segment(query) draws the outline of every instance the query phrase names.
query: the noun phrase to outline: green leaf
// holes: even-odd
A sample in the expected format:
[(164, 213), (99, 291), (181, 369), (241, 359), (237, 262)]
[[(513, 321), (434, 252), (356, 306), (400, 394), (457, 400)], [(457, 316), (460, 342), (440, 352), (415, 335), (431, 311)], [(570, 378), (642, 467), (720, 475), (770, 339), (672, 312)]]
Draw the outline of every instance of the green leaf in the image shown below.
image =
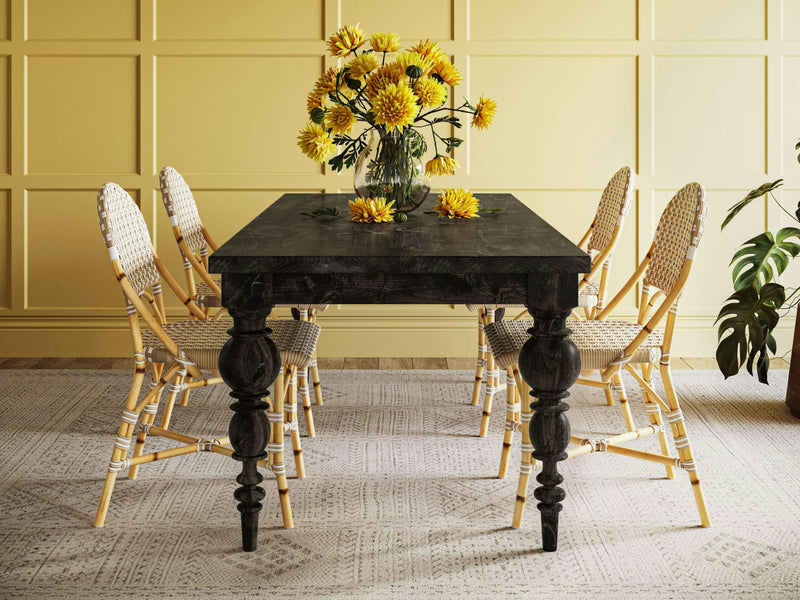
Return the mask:
[(338, 209), (334, 207), (329, 207), (325, 208), (321, 208), (317, 209), (311, 212), (303, 212), (299, 213), (303, 216), (307, 216), (313, 218), (325, 216), (336, 218), (343, 218), (343, 215), (338, 214)]
[(769, 364), (768, 351), (774, 351), (775, 345), (771, 335), (780, 318), (778, 311), (785, 301), (785, 289), (781, 284), (767, 283), (758, 292), (753, 284), (734, 292), (725, 302), (717, 317), (718, 329), (718, 343), (716, 358), (720, 370), (726, 378), (736, 374), (744, 363), (751, 375), (754, 358), (758, 355), (757, 374), (761, 383), (767, 383), (767, 375)]
[(418, 159), (422, 157), (427, 150), (427, 144), (420, 132), (415, 129), (408, 129), (408, 135), (410, 152), (413, 157)]
[(449, 123), (457, 128), (461, 128), (462, 125), (458, 117), (451, 115), (447, 115), (449, 116), (444, 116), (438, 117), (432, 120), (432, 123), (436, 123), (445, 122)]
[(728, 223), (745, 207), (754, 200), (768, 193), (781, 186), (783, 182), (783, 178), (770, 183), (768, 182), (755, 189), (750, 191), (743, 199), (731, 207), (728, 211), (728, 213), (721, 226), (721, 230), (725, 228)]
[(765, 232), (745, 242), (732, 258), (731, 264), (736, 263), (733, 269), (732, 276), (735, 290), (739, 290), (751, 284), (758, 290), (763, 285), (773, 280), (779, 275), (785, 271), (791, 259), (800, 254), (800, 244), (788, 241), (791, 237), (800, 239), (800, 229), (792, 227), (780, 229), (775, 237), (769, 232)]

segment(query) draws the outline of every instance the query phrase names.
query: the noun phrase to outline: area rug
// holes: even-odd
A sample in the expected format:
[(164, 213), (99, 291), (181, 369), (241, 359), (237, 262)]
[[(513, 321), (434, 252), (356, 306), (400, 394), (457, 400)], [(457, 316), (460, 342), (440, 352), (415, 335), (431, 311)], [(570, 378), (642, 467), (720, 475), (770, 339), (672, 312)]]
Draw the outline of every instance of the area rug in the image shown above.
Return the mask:
[[(239, 464), (222, 456), (205, 453), (142, 466), (138, 480), (119, 479), (104, 529), (91, 526), (130, 374), (126, 371), (0, 371), (0, 598), (40, 598), (446, 598), (647, 599), (724, 598), (792, 599), (800, 597), (800, 421), (791, 417), (782, 401), (787, 372), (774, 371), (768, 388), (743, 375), (727, 381), (712, 371), (676, 371), (674, 376), (682, 401), (712, 520), (712, 528), (701, 529), (687, 476), (679, 471), (674, 480), (665, 480), (663, 467), (608, 454), (593, 454), (561, 464), (567, 496), (561, 518), (558, 552), (542, 553), (536, 502), (529, 502), (522, 530), (510, 529), (520, 449), (516, 439), (508, 479), (496, 479), (503, 425), (504, 395), (498, 395), (488, 438), (477, 438), (481, 409), (469, 404), (472, 374), (467, 371), (322, 371), (325, 405), (314, 409), (318, 437), (302, 439), (308, 477), (288, 480), (296, 528), (282, 529), (273, 475), (265, 473), (265, 497), (257, 552), (240, 552), (239, 516), (232, 496)], [(220, 386), (193, 393), (189, 407), (177, 408), (173, 423), (179, 430), (211, 436), (225, 433), (229, 417), (227, 390)], [(600, 391), (576, 387), (568, 401), (573, 432), (597, 436), (620, 429), (619, 408), (607, 406)], [(644, 421), (635, 385), (628, 381), (636, 416)], [(656, 450), (656, 439), (650, 438), (639, 447)]]

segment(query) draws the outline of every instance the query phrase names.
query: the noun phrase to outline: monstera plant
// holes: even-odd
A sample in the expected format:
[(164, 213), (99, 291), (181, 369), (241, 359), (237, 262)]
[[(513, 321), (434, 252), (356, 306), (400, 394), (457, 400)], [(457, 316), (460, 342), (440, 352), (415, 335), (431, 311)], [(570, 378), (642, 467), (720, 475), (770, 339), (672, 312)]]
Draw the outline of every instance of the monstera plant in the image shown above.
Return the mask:
[[(754, 368), (760, 382), (768, 384), (769, 357), (777, 352), (777, 345), (773, 333), (781, 317), (800, 302), (800, 288), (792, 288), (777, 281), (793, 259), (800, 254), (800, 228), (791, 225), (776, 232), (765, 231), (743, 243), (731, 259), (734, 292), (725, 302), (718, 315), (718, 343), (716, 358), (719, 368), (726, 378), (735, 374), (744, 366), (752, 376)], [(747, 205), (767, 194), (793, 221), (800, 225), (800, 201), (793, 214), (778, 201), (773, 192), (784, 183), (780, 179), (751, 190), (743, 199), (731, 207), (721, 226), (723, 230)], [(800, 150), (800, 141), (794, 149)]]

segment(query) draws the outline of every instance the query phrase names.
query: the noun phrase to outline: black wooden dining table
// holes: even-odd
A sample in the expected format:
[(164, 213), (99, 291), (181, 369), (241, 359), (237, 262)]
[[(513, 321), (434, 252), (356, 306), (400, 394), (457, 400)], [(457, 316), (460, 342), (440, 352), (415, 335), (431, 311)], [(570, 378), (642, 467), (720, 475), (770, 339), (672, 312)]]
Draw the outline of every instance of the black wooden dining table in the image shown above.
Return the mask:
[[(519, 359), (520, 374), (531, 387), (533, 417), (529, 425), (534, 457), (543, 463), (535, 493), (541, 517), (543, 550), (557, 550), (558, 516), (565, 496), (557, 466), (565, 458), (570, 432), (565, 399), (580, 370), (580, 355), (568, 336), (567, 317), (578, 302), (578, 274), (590, 271), (590, 257), (511, 194), (476, 193), (483, 208), (500, 210), (471, 219), (448, 219), (424, 212), (433, 208), (435, 199), (431, 199), (402, 223), (351, 223), (346, 204), (353, 194), (284, 194), (210, 256), (210, 271), (222, 274), (223, 303), (233, 320), (230, 336), (220, 355), (219, 370), (235, 401), (229, 431), (235, 459), (243, 463), (235, 495), (241, 515), (243, 550), (257, 549), (258, 516), (265, 493), (258, 484), (263, 480), (256, 463), (267, 456), (269, 390), (280, 366), (280, 355), (269, 335), (266, 319), (275, 304), (525, 304), (534, 321)], [(345, 218), (301, 216), (325, 208), (336, 208)]]

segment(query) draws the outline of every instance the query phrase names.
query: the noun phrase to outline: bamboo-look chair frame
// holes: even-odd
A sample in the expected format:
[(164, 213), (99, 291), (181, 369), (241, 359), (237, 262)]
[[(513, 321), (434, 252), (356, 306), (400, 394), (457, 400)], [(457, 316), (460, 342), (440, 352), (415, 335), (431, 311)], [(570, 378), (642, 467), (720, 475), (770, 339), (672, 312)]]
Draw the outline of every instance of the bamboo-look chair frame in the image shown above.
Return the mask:
[[(592, 257), (592, 267), (579, 281), (579, 299), (584, 310), (583, 318), (593, 319), (603, 307), (613, 257), (632, 200), (635, 187), (635, 175), (628, 166), (619, 169), (611, 178), (604, 189), (594, 217), (589, 227), (577, 245), (585, 249)], [(487, 436), (494, 395), (506, 389), (506, 422), (503, 445), (506, 450), (503, 454), (497, 476), (503, 479), (507, 474), (508, 455), (515, 425), (520, 423), (519, 388), (511, 370), (507, 370), (506, 383), (500, 384), (500, 370), (496, 366), (494, 356), (488, 351), (485, 328), (494, 321), (495, 310), (504, 305), (486, 305), (479, 307), (468, 304), (468, 308), (478, 308), (478, 356), (471, 404), (478, 405), (482, 380), (486, 379), (484, 402), (479, 432), (480, 437)], [(606, 394), (607, 404), (613, 404), (613, 397), (610, 392)], [(528, 314), (526, 309), (514, 318), (519, 319)], [(573, 317), (582, 318), (577, 311), (573, 311)], [(584, 293), (596, 285), (589, 295)], [(593, 283), (599, 274), (599, 284)], [(506, 305), (511, 308), (521, 305)]]
[[(166, 330), (167, 324), (161, 284), (162, 278), (198, 321), (206, 320), (206, 314), (183, 290), (159, 258), (150, 240), (146, 225), (137, 206), (125, 190), (113, 183), (107, 183), (98, 192), (98, 210), (103, 237), (108, 249), (113, 271), (125, 298), (134, 351), (134, 376), (118, 430), (94, 523), (98, 527), (103, 527), (118, 473), (125, 468), (129, 468), (128, 479), (136, 479), (139, 464), (205, 451), (231, 456), (233, 452), (228, 436), (211, 439), (198, 438), (169, 430), (169, 424), (177, 393), (224, 382), (220, 376), (205, 377), (200, 368), (173, 339)], [(269, 420), (274, 424), (276, 414), (280, 416), (280, 428), (272, 426), (268, 458), (257, 463), (263, 467), (270, 467), (276, 475), (284, 527), (292, 527), (293, 523), (284, 466), (283, 445), (284, 432), (291, 430), (291, 424), (284, 424), (284, 386), (276, 384)], [(156, 337), (173, 359), (167, 364), (147, 357), (140, 319), (148, 326), (150, 336)], [(143, 450), (147, 434), (155, 435), (182, 443), (179, 447), (145, 454)], [(164, 387), (169, 391), (159, 427), (153, 424)], [(149, 361), (153, 378), (149, 389), (142, 400), (138, 400)], [(141, 417), (132, 457), (128, 455), (133, 434)], [(298, 471), (304, 473), (301, 462)]]
[[(579, 377), (576, 383), (618, 394), (627, 432), (601, 439), (588, 439), (572, 436), (569, 442), (575, 445), (567, 450), (567, 459), (594, 452), (608, 452), (665, 465), (666, 478), (674, 479), (674, 468), (679, 467), (688, 472), (702, 527), (710, 526), (710, 520), (679, 401), (672, 379), (670, 367), (670, 354), (677, 317), (678, 302), (687, 282), (703, 232), (706, 210), (705, 190), (698, 183), (691, 183), (678, 191), (664, 210), (649, 250), (630, 278), (597, 317), (595, 322), (579, 322), (571, 326), (578, 332), (589, 327), (610, 329), (624, 327), (624, 323), (607, 320), (625, 296), (642, 280), (640, 304), (636, 327), (638, 332), (615, 357), (600, 369), (601, 381)], [(521, 468), (512, 526), (518, 528), (521, 524), (533, 462), (530, 455), (533, 450), (526, 427), (520, 427), (523, 436)], [(621, 374), (623, 369), (632, 375), (641, 388), (650, 424), (638, 429), (630, 411)], [(658, 436), (661, 454), (627, 448), (623, 443), (654, 434)], [(667, 398), (662, 398), (652, 385), (652, 374), (656, 359)], [(670, 427), (679, 457), (671, 456), (663, 422), (662, 409)], [(523, 407), (521, 422), (528, 423), (532, 414), (528, 407)], [(665, 316), (666, 321), (663, 333), (655, 329)], [(496, 329), (488, 332), (489, 340), (495, 339)], [(644, 350), (657, 350), (649, 358)], [(632, 364), (640, 364), (640, 374)], [(516, 363), (512, 368), (518, 370)]]

